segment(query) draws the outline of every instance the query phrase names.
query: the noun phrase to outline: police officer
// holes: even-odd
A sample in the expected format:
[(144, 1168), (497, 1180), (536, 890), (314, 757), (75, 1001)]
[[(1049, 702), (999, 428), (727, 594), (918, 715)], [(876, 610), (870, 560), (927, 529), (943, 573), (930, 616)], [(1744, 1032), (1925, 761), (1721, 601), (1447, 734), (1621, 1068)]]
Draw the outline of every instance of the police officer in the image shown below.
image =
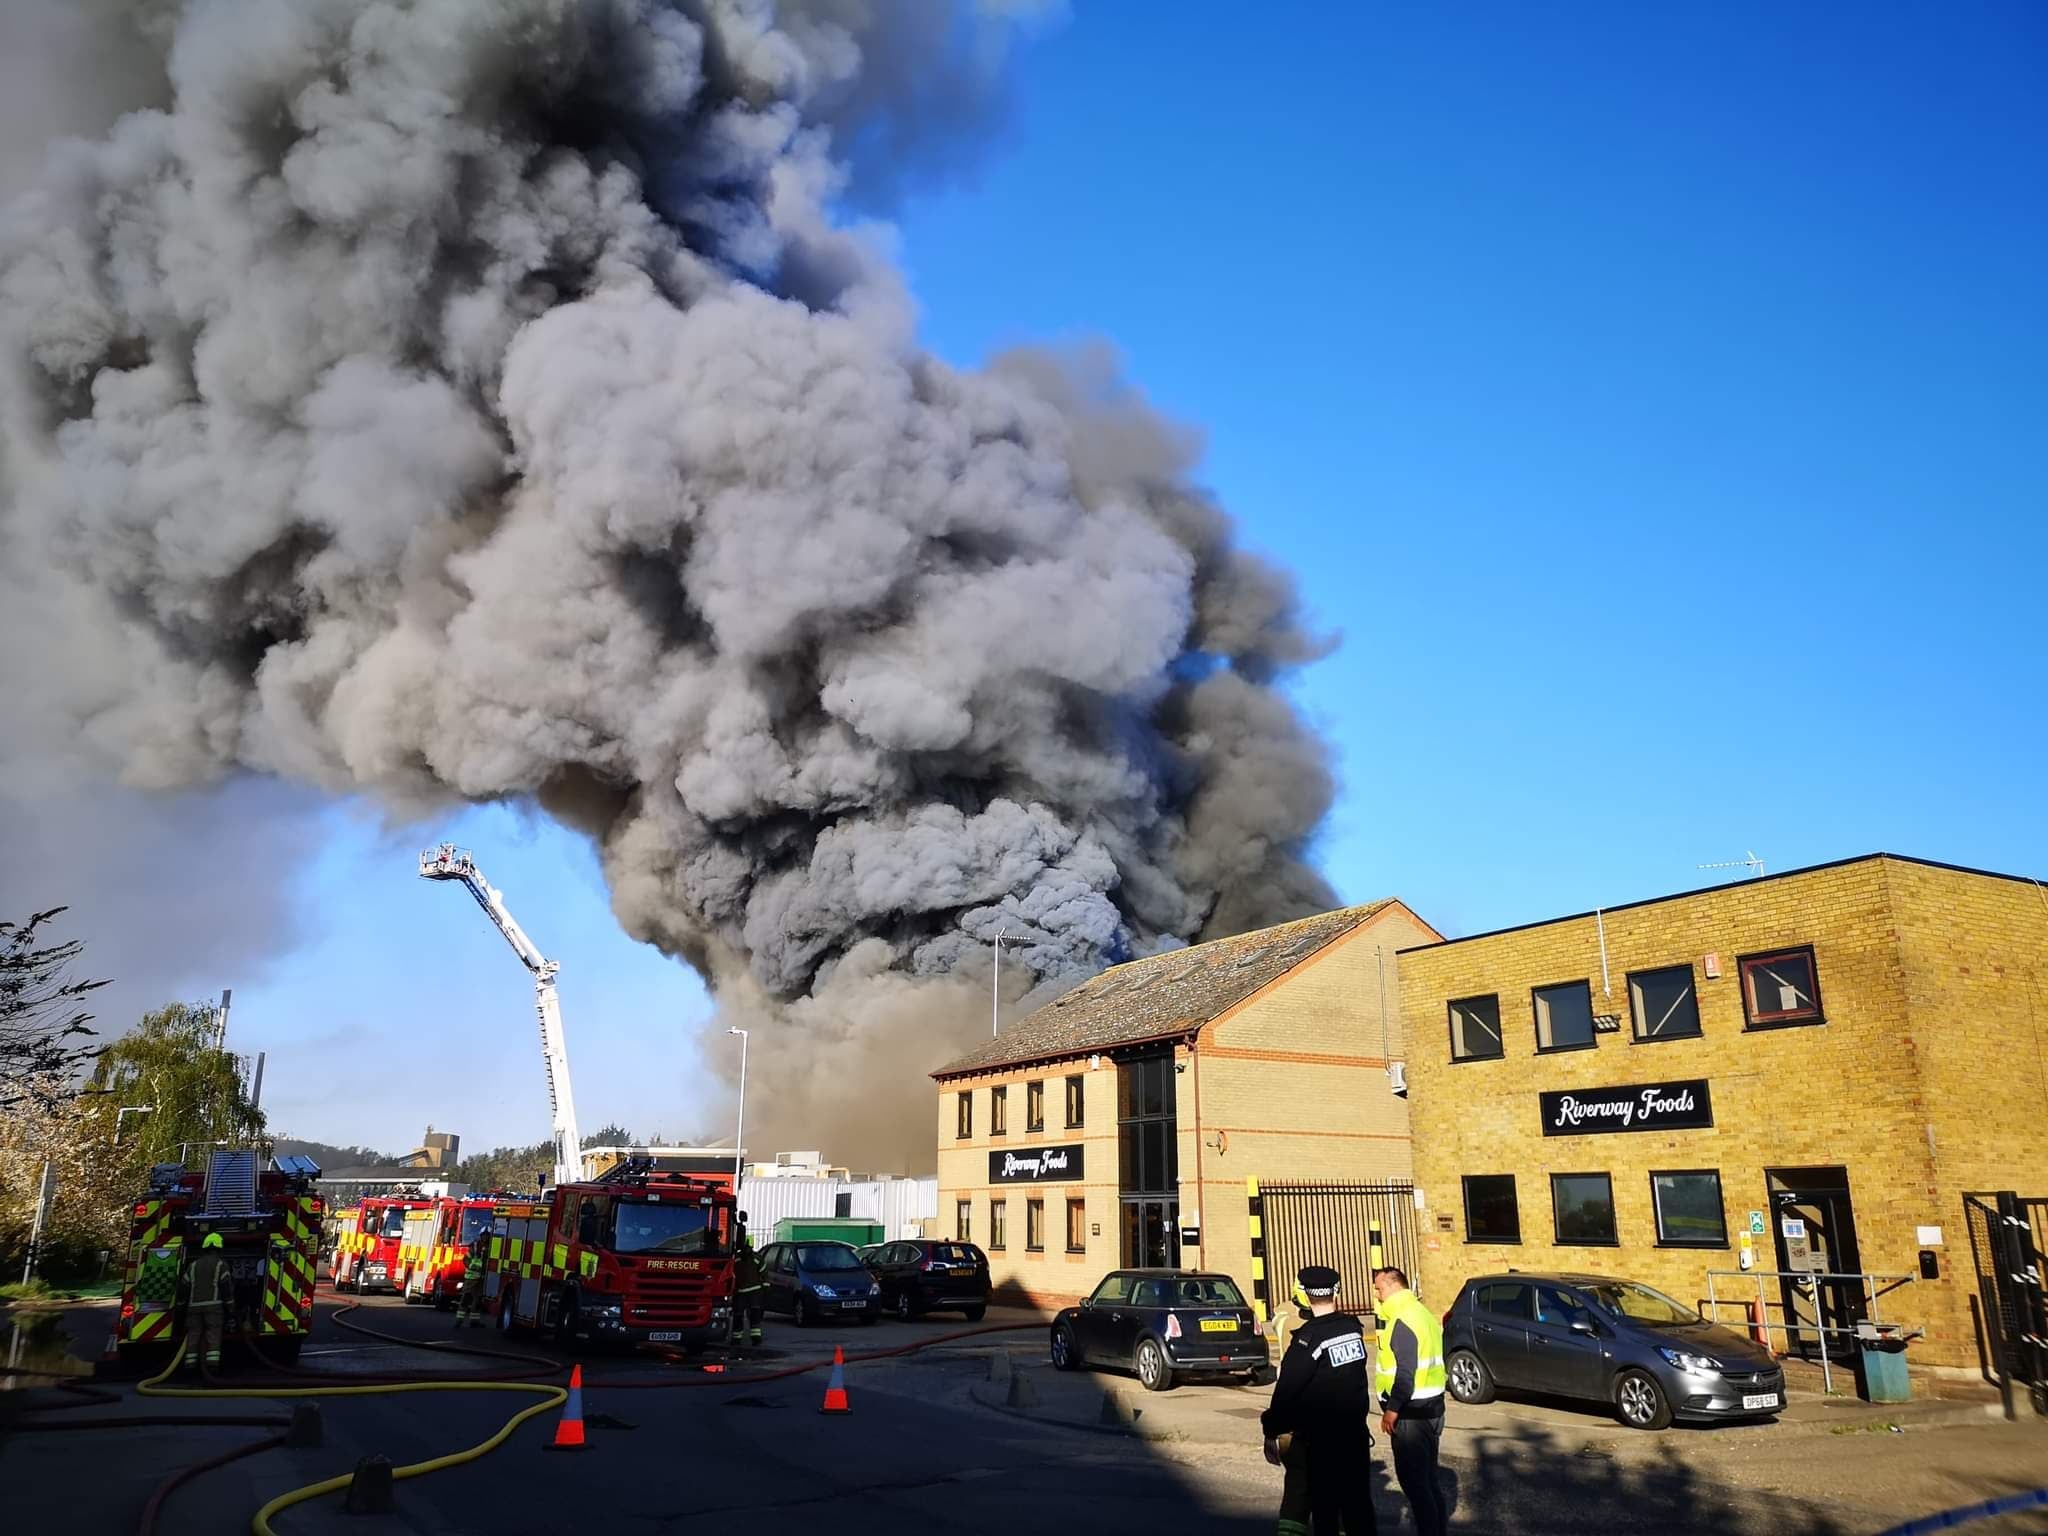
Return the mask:
[(226, 1310), (233, 1295), (233, 1278), (224, 1256), (224, 1242), (220, 1233), (209, 1233), (203, 1238), (199, 1255), (180, 1274), (180, 1291), (184, 1305), (186, 1337), (184, 1367), (190, 1370), (203, 1364), (210, 1371), (220, 1366)]
[[(1309, 1303), (1311, 1318), (1292, 1332), (1269, 1407), (1261, 1416), (1268, 1460), (1288, 1465), (1292, 1489), (1297, 1462), (1305, 1465), (1307, 1512), (1316, 1536), (1366, 1536), (1376, 1530), (1369, 1471), (1370, 1407), (1366, 1341), (1357, 1319), (1336, 1313), (1339, 1273), (1322, 1265), (1301, 1269), (1298, 1282)], [(1307, 1536), (1309, 1524), (1284, 1493), (1279, 1536)], [(1292, 1437), (1283, 1455), (1280, 1439)]]
[(1438, 1477), (1438, 1456), (1444, 1423), (1446, 1373), (1440, 1320), (1409, 1290), (1407, 1278), (1401, 1269), (1389, 1267), (1376, 1271), (1373, 1282), (1379, 1321), (1376, 1381), (1382, 1411), (1381, 1428), (1391, 1439), (1396, 1478), (1410, 1503), (1418, 1536), (1443, 1536), (1448, 1527), (1448, 1514)]
[(485, 1269), (486, 1246), (492, 1234), (487, 1226), (475, 1235), (467, 1249), (456, 1309), (455, 1327), (469, 1326), (482, 1327), (482, 1309)]
[(765, 1275), (758, 1255), (753, 1248), (746, 1226), (746, 1213), (739, 1214), (735, 1250), (735, 1296), (732, 1326), (735, 1340), (742, 1338), (742, 1312), (745, 1316), (745, 1341), (751, 1345), (762, 1343), (762, 1325), (765, 1309)]

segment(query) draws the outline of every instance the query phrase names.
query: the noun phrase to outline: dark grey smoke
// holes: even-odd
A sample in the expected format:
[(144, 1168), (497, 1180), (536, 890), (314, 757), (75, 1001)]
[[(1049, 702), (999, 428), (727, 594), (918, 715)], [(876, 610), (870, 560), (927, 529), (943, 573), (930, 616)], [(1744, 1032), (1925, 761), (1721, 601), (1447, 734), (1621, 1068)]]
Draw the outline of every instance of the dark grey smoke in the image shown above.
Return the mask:
[(39, 187), (0, 218), (0, 676), (13, 705), (0, 774), (112, 775), (142, 790), (185, 790), (251, 771), (420, 812), (459, 799), (532, 798), (598, 840), (623, 924), (702, 969), (730, 1004), (810, 1023), (804, 1051), (909, 981), (966, 976), (1000, 927), (1020, 974), (1050, 984), (1111, 959), (1318, 908), (1331, 898), (1303, 855), (1333, 793), (1325, 752), (1271, 682), (1314, 653), (1286, 577), (1234, 547), (1225, 517), (1189, 479), (1195, 445), (1152, 415), (1097, 355), (1020, 354), (965, 373), (921, 353), (885, 232), (843, 219), (848, 154), (918, 170), (907, 145), (998, 121), (1012, 6), (903, 0), (188, 0), (157, 7), (174, 105), (125, 116), (99, 144), (57, 146)]

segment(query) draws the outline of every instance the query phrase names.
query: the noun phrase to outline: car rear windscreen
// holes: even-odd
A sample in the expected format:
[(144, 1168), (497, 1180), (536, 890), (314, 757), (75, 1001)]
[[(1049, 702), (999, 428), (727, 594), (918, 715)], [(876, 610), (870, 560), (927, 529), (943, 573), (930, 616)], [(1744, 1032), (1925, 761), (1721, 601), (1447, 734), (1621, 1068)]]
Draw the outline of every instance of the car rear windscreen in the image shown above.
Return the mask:
[(1244, 1305), (1242, 1295), (1232, 1281), (1223, 1277), (1199, 1277), (1167, 1282), (1173, 1291), (1172, 1305), (1178, 1307), (1240, 1307)]
[(933, 1261), (954, 1264), (973, 1264), (979, 1261), (979, 1255), (973, 1248), (960, 1244), (939, 1243), (931, 1246), (930, 1256)]

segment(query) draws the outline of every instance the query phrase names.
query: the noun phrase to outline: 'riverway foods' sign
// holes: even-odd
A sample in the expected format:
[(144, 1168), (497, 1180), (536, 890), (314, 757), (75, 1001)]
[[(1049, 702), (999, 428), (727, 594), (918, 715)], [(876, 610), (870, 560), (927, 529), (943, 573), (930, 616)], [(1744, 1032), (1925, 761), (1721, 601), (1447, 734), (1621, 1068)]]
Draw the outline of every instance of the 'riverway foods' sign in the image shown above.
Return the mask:
[(1083, 1147), (1080, 1143), (1013, 1150), (993, 1151), (989, 1154), (990, 1177), (991, 1183), (1037, 1182), (1078, 1182), (1083, 1178)]
[(1708, 1082), (1704, 1079), (1540, 1093), (1542, 1131), (1547, 1137), (1614, 1132), (1685, 1130), (1711, 1127), (1713, 1122)]

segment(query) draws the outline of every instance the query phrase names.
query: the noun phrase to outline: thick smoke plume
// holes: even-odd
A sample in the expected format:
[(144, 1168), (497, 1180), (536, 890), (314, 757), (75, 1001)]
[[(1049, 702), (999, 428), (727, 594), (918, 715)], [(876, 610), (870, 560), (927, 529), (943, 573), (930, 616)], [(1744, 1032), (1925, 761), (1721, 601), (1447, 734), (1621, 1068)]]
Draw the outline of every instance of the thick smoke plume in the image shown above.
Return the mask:
[(1314, 653), (1285, 576), (1234, 548), (1227, 519), (1189, 480), (1194, 445), (1155, 418), (1099, 357), (1022, 353), (964, 372), (922, 353), (885, 230), (847, 219), (887, 186), (849, 181), (863, 164), (896, 178), (948, 170), (962, 141), (999, 119), (1012, 6), (873, 0), (152, 0), (130, 7), (143, 101), (100, 139), (53, 145), (38, 184), (0, 216), (0, 627), (10, 780), (112, 776), (138, 790), (185, 790), (256, 772), (420, 814), (459, 799), (528, 798), (593, 837), (624, 926), (702, 970), (727, 1005), (761, 1017), (755, 1069), (770, 1140), (816, 1126), (821, 1102), (860, 1106), (838, 1156), (930, 1155), (930, 1113), (917, 1075), (979, 1027), (995, 932), (1023, 986), (1048, 986), (1117, 958), (1316, 909), (1331, 897), (1302, 855), (1333, 793), (1324, 752), (1272, 681)]

